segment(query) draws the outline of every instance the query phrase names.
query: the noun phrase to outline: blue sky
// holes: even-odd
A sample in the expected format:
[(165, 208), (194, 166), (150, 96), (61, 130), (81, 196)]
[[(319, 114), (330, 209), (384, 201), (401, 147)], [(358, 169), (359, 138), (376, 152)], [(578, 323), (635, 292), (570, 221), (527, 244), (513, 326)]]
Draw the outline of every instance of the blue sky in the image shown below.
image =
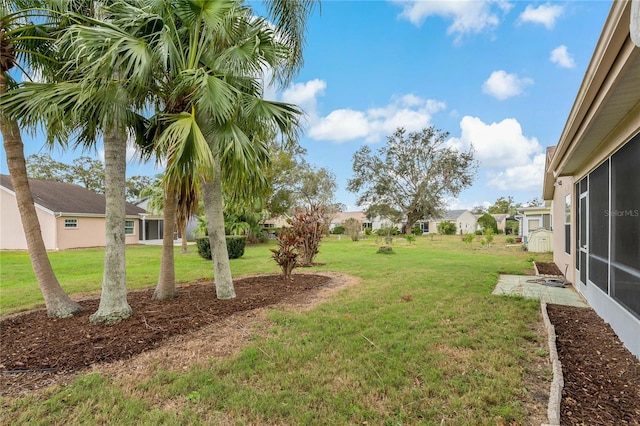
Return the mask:
[[(474, 185), (449, 202), (450, 208), (469, 208), (481, 204), (491, 204), (500, 196), (513, 196), (516, 201), (524, 202), (541, 195), (545, 148), (557, 144), (611, 5), (610, 1), (529, 2), (493, 0), (477, 1), (337, 1), (325, 0), (310, 20), (304, 67), (290, 87), (267, 96), (300, 105), (306, 111), (305, 130), (300, 142), (307, 151), (307, 160), (316, 166), (329, 168), (336, 176), (339, 187), (336, 198), (351, 210), (356, 210), (356, 195), (346, 191), (346, 182), (352, 175), (352, 155), (364, 143), (376, 150), (399, 125), (411, 131), (432, 125), (450, 133), (449, 144), (460, 147), (474, 146), (480, 166)], [(153, 166), (132, 160), (128, 167), (128, 175), (156, 173)], [(32, 138), (25, 135), (26, 155), (46, 151), (38, 137)], [(81, 153), (63, 153), (54, 149), (52, 156), (69, 162)], [(2, 172), (6, 173), (5, 155), (2, 150)]]

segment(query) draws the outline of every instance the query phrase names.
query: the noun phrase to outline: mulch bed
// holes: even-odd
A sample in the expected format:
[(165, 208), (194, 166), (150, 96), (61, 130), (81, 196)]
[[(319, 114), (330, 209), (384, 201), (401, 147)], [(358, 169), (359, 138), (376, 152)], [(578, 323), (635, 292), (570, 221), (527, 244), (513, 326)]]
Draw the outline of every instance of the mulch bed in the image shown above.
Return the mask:
[(145, 351), (156, 348), (172, 336), (189, 333), (227, 318), (236, 313), (269, 306), (301, 296), (328, 283), (331, 279), (326, 276), (306, 274), (294, 274), (288, 283), (279, 275), (262, 276), (233, 280), (237, 298), (230, 300), (217, 300), (213, 282), (206, 280), (178, 287), (179, 296), (173, 300), (159, 302), (152, 299), (154, 289), (130, 292), (127, 300), (133, 310), (133, 315), (128, 319), (112, 326), (93, 325), (89, 324), (89, 315), (98, 309), (99, 299), (79, 301), (84, 310), (80, 315), (66, 319), (48, 318), (44, 310), (33, 311), (8, 317), (0, 321), (0, 340), (2, 344), (0, 355), (0, 395), (12, 394), (14, 390), (22, 389), (32, 373), (47, 372), (66, 374), (88, 369), (91, 365), (130, 358)]
[(561, 276), (564, 274), (560, 270), (555, 263), (535, 262), (535, 266), (537, 270), (539, 275), (544, 275)]
[(564, 381), (561, 406), (561, 425), (640, 425), (640, 361), (624, 347), (609, 325), (604, 322), (592, 309), (555, 305), (548, 305), (547, 310), (556, 332), (558, 353), (562, 366)]

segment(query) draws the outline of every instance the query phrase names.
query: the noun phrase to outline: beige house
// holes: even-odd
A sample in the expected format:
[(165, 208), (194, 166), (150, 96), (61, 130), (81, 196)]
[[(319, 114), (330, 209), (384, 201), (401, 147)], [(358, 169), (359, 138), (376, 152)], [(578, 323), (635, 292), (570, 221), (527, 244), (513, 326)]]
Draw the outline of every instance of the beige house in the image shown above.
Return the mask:
[(433, 219), (426, 221), (419, 221), (424, 233), (438, 234), (438, 226), (441, 222), (448, 221), (454, 223), (456, 226), (456, 234), (464, 234), (475, 233), (477, 226), (477, 217), (468, 210), (450, 210), (445, 212), (442, 218)]
[(640, 46), (640, 34), (635, 34), (636, 44), (630, 36), (630, 27), (640, 33), (640, 12), (632, 13), (632, 1), (615, 1), (610, 11), (556, 149), (548, 156), (544, 179), (543, 198), (552, 202), (552, 225), (554, 236), (554, 261), (563, 272), (567, 268), (567, 277), (593, 308), (614, 330), (631, 352), (640, 358)]
[[(77, 185), (52, 181), (29, 179), (30, 185), (45, 246), (49, 250), (61, 250), (74, 248), (97, 247), (105, 247), (105, 197)], [(0, 175), (0, 250), (27, 250), (27, 245), (14, 192), (9, 175)], [(139, 217), (145, 210), (127, 203), (125, 231), (127, 244), (137, 244), (139, 240)]]

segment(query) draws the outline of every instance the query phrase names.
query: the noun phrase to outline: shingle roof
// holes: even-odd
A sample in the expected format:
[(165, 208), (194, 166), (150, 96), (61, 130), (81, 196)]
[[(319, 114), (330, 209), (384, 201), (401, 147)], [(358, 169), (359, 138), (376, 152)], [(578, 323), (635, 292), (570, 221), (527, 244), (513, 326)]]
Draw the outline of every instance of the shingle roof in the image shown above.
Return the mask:
[[(78, 185), (60, 182), (35, 179), (29, 179), (29, 183), (35, 203), (56, 213), (73, 214), (86, 214), (105, 215), (105, 196), (101, 194), (97, 194)], [(136, 215), (141, 213), (145, 213), (145, 210), (132, 204), (126, 203), (126, 215)], [(13, 189), (9, 175), (0, 175), (0, 185), (12, 191)]]
[(459, 210), (452, 210), (446, 211), (442, 220), (455, 220), (467, 210), (461, 209)]

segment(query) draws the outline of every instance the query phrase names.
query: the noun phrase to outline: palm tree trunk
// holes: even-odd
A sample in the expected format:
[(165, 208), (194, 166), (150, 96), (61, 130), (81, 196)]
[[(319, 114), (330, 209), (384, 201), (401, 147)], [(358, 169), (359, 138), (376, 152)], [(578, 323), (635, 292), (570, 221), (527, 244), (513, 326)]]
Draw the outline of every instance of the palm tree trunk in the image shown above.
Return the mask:
[(224, 227), (223, 206), (222, 188), (220, 172), (220, 164), (219, 159), (216, 155), (215, 162), (215, 170), (214, 177), (212, 181), (202, 183), (202, 188), (208, 234), (210, 242), (213, 264), (216, 293), (218, 299), (231, 299), (236, 297), (231, 274)]
[(187, 229), (186, 223), (185, 223), (180, 231), (181, 237), (181, 253), (186, 253), (188, 252)]
[[(11, 181), (16, 198), (32, 266), (44, 300), (48, 316), (62, 318), (69, 317), (82, 310), (81, 306), (69, 298), (62, 288), (55, 275), (48, 257), (28, 180), (24, 155), (24, 148), (18, 124), (14, 121), (5, 119), (0, 113), (0, 129), (3, 139)], [(7, 91), (5, 75), (0, 72), (0, 94), (4, 95)]]
[(95, 323), (116, 323), (131, 316), (132, 310), (127, 301), (125, 257), (125, 218), (126, 145), (127, 137), (125, 129), (117, 125), (108, 126), (104, 136), (105, 167), (106, 231), (106, 240), (102, 291), (98, 310), (90, 316), (90, 322)]
[(174, 259), (174, 234), (175, 216), (177, 201), (176, 192), (165, 188), (164, 194), (163, 209), (164, 222), (163, 220), (163, 243), (160, 276), (154, 293), (153, 298), (159, 300), (165, 300), (173, 298), (176, 296)]

